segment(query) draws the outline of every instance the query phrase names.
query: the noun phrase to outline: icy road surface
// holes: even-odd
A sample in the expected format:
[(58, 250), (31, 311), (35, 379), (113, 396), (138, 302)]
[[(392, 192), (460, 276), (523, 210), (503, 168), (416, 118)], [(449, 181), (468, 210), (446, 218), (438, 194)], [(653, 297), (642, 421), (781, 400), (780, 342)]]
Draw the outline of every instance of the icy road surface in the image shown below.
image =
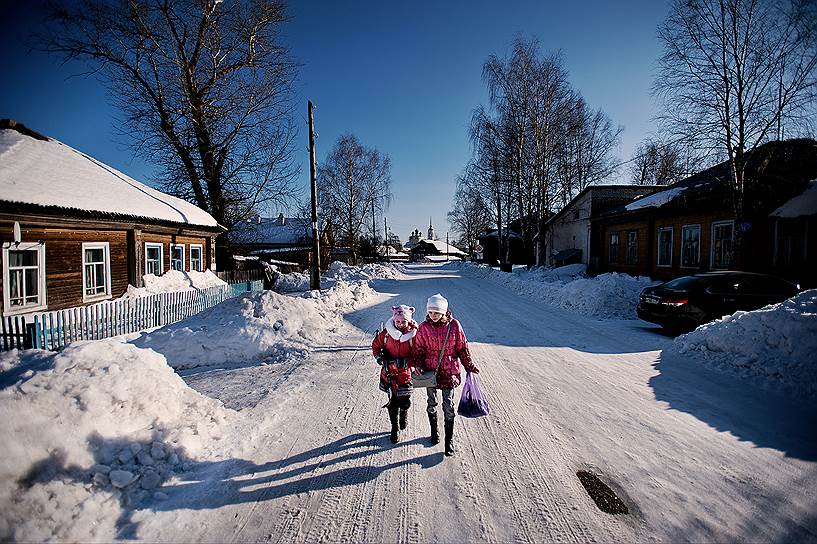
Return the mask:
[[(229, 369), (196, 369), (182, 373), (189, 385), (246, 415), (246, 427), (235, 432), (259, 435), (251, 458), (203, 464), (162, 489), (170, 498), (151, 504), (155, 510), (132, 512), (135, 537), (152, 541), (502, 542), (721, 541), (817, 541), (817, 419), (813, 405), (803, 405), (682, 360), (662, 360), (661, 350), (672, 340), (638, 320), (595, 320), (539, 304), (452, 268), (412, 267), (407, 280), (381, 280), (372, 284), (383, 296), (376, 305), (346, 315), (355, 332), (339, 335), (327, 331), (326, 343), (305, 360)], [(398, 445), (389, 444), (383, 394), (377, 391), (377, 367), (368, 351), (372, 334), (394, 303), (415, 305), (421, 318), (427, 296), (442, 292), (464, 327), (492, 405), (492, 416), (474, 420), (456, 418), (457, 456), (444, 459), (441, 446), (429, 446), (424, 390), (415, 391), (407, 430)], [(629, 507), (630, 514), (613, 516), (600, 512), (575, 476), (582, 469), (598, 473)]]

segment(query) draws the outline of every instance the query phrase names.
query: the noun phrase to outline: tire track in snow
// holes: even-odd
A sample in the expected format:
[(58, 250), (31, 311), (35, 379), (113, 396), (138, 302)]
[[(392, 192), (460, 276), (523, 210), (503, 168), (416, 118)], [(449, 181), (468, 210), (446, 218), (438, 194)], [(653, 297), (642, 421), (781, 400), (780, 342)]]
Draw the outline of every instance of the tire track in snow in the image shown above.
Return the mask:
[[(531, 393), (529, 384), (520, 383), (496, 348), (483, 344), (471, 346), (475, 361), (491, 361), (485, 368), (491, 370), (481, 377), (490, 396), (494, 412), (501, 411), (508, 431), (500, 433), (495, 425), (485, 422), (495, 449), (503, 458), (503, 480), (510, 492), (506, 494), (520, 528), (520, 537), (527, 541), (536, 541), (542, 538), (529, 520), (535, 519), (549, 531), (545, 538), (552, 541), (595, 541), (589, 517), (574, 509), (576, 504), (588, 503), (582, 492), (572, 480), (573, 468), (561, 454), (560, 445), (552, 443), (545, 447), (540, 441), (543, 433), (524, 429), (519, 420), (528, 410), (521, 400)], [(457, 293), (463, 315), (495, 315), (500, 322), (514, 324), (517, 331), (529, 329), (530, 325), (520, 319), (520, 315), (506, 310), (499, 300), (488, 301), (485, 297), (475, 297)], [(467, 328), (479, 332), (481, 337), (489, 337), (483, 320), (470, 319)], [(455, 292), (464, 290), (462, 284), (451, 283), (450, 288)], [(523, 388), (528, 391), (510, 390), (508, 384)], [(517, 480), (520, 475), (527, 486), (523, 489)], [(573, 496), (575, 503), (571, 505), (566, 498)], [(553, 459), (553, 464), (542, 463), (547, 458)], [(508, 455), (508, 450), (515, 451), (517, 455)], [(554, 466), (561, 467), (561, 471), (554, 470)]]
[[(276, 466), (267, 473), (271, 476), (269, 487), (276, 485), (286, 485), (291, 486), (280, 502), (267, 500), (267, 494), (262, 492), (247, 513), (233, 535), (232, 541), (247, 540), (243, 533), (267, 534), (267, 541), (275, 537), (278, 542), (290, 542), (299, 540), (305, 526), (313, 518), (310, 514), (316, 501), (316, 495), (324, 495), (321, 491), (311, 491), (308, 487), (311, 478), (320, 477), (324, 471), (326, 458), (333, 453), (329, 448), (334, 442), (326, 441), (317, 449), (316, 453), (300, 462), (284, 465), (285, 460), (292, 458), (299, 439), (309, 435), (302, 432), (293, 432), (294, 439), (285, 458), (281, 459)], [(321, 401), (301, 404), (307, 408), (307, 414), (300, 414), (299, 420), (308, 422), (325, 420), (327, 416), (324, 411), (325, 406), (338, 406), (334, 421), (349, 422), (358, 403), (344, 388), (333, 388), (328, 399), (325, 391), (321, 391), (322, 395)], [(342, 381), (347, 374), (354, 373), (352, 381), (359, 381), (362, 369), (354, 367), (354, 361), (357, 351), (352, 351), (349, 364), (342, 365), (335, 379)], [(286, 484), (274, 476), (293, 470), (297, 470), (296, 466), (303, 463), (307, 466), (311, 465), (315, 467), (310, 471), (299, 475), (297, 479)], [(274, 508), (280, 512), (275, 526), (268, 526), (269, 518), (266, 514)], [(340, 399), (341, 393), (345, 393), (345, 399)], [(259, 508), (260, 503), (264, 503), (263, 507)]]

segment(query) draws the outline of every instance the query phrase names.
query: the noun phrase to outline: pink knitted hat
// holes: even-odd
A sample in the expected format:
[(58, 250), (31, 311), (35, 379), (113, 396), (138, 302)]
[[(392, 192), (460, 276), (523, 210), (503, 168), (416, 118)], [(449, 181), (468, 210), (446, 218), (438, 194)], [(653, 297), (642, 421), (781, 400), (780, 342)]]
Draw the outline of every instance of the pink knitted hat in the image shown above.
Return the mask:
[(404, 305), (397, 306), (392, 306), (392, 315), (393, 319), (401, 317), (407, 321), (411, 320), (414, 312), (415, 308), (410, 306)]

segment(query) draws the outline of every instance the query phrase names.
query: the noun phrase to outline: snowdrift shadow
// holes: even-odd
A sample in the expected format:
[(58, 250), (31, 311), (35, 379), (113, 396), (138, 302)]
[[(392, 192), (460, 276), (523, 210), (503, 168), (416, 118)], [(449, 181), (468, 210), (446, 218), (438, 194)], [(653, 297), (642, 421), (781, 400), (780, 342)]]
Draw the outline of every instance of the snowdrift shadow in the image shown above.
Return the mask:
[(763, 390), (743, 378), (715, 370), (675, 353), (664, 351), (654, 367), (660, 373), (648, 380), (657, 400), (667, 402), (670, 408), (688, 413), (718, 430), (729, 432), (741, 440), (753, 443), (758, 447), (769, 447), (783, 452), (786, 456), (811, 461), (817, 460), (817, 414), (812, 405), (804, 401), (799, 402), (781, 394)]
[[(143, 451), (145, 444), (124, 439), (112, 439), (94, 435), (89, 440), (89, 449), (93, 455), (95, 464), (88, 468), (68, 464), (66, 452), (56, 450), (49, 457), (34, 464), (17, 483), (19, 490), (25, 491), (37, 485), (55, 481), (82, 485), (94, 492), (108, 492), (120, 503), (121, 513), (116, 523), (116, 539), (137, 539), (139, 522), (133, 521), (134, 513), (139, 510), (166, 511), (181, 509), (203, 510), (214, 509), (227, 505), (270, 500), (295, 494), (360, 484), (374, 480), (386, 471), (417, 463), (424, 470), (443, 462), (443, 453), (439, 451), (416, 458), (378, 465), (371, 461), (374, 456), (391, 448), (401, 448), (426, 441), (420, 438), (391, 445), (387, 433), (354, 434), (278, 461), (262, 464), (243, 459), (229, 459), (221, 461), (195, 461), (188, 458), (184, 450), (162, 441), (159, 433), (155, 432), (150, 444), (161, 444), (165, 460), (175, 456), (172, 467), (139, 464), (146, 459), (137, 457), (120, 462), (115, 459), (120, 452)], [(128, 470), (135, 478), (122, 487), (112, 486), (115, 470)], [(353, 465), (331, 470), (349, 463)], [(97, 475), (106, 470), (104, 478)]]
[[(444, 453), (439, 452), (408, 460), (403, 460), (377, 465), (370, 459), (389, 448), (400, 448), (425, 441), (420, 438), (392, 445), (388, 443), (388, 433), (357, 433), (287, 458), (264, 464), (257, 464), (249, 460), (235, 459), (209, 463), (198, 463), (177, 482), (163, 487), (161, 491), (168, 495), (169, 500), (153, 503), (148, 507), (156, 512), (180, 509), (202, 510), (219, 508), (228, 505), (271, 500), (300, 493), (357, 485), (377, 479), (384, 472), (410, 464), (417, 464), (425, 470), (442, 462)], [(349, 463), (353, 465), (331, 470)], [(326, 457), (332, 454), (342, 454), (331, 458)]]
[(512, 347), (567, 347), (582, 352), (604, 354), (617, 354), (660, 350), (671, 342), (671, 338), (655, 332), (661, 330), (638, 320), (612, 320), (591, 318), (553, 306), (532, 300), (507, 289), (485, 282), (486, 290), (477, 292), (453, 275), (445, 275), (442, 268), (438, 276), (413, 278), (409, 281), (384, 279), (372, 281), (371, 286), (379, 292), (395, 295), (384, 302), (344, 314), (347, 320), (360, 329), (367, 330), (373, 313), (381, 315), (384, 322), (391, 316), (391, 305), (406, 304), (416, 307), (415, 319), (421, 321), (425, 316), (426, 298), (440, 291), (448, 299), (452, 313), (462, 324), (469, 341)]

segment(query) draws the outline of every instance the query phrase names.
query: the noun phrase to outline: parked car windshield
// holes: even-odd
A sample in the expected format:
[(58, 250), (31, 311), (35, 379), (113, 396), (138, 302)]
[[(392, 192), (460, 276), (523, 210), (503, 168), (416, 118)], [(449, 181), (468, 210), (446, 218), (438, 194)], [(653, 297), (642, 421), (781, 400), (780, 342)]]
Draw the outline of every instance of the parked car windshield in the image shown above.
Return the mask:
[(669, 281), (661, 286), (665, 288), (675, 290), (688, 290), (704, 283), (705, 279), (693, 276), (685, 276)]

